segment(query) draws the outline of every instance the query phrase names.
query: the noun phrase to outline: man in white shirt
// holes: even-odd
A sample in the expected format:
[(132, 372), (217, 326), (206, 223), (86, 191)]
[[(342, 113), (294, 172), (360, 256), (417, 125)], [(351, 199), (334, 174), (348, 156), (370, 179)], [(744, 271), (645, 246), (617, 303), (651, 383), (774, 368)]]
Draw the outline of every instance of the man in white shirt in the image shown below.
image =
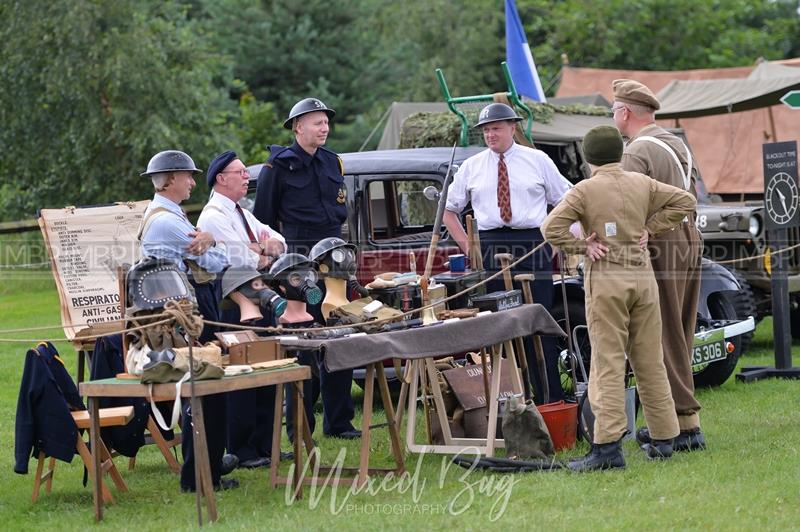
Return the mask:
[[(467, 251), (467, 237), (458, 215), (470, 202), (478, 225), (484, 268), (490, 272), (498, 270), (494, 260), (495, 253), (511, 253), (516, 259), (529, 252), (543, 241), (540, 226), (547, 214), (547, 206), (559, 203), (571, 186), (544, 152), (514, 143), (514, 133), (517, 122), (522, 120), (510, 106), (500, 103), (492, 103), (482, 109), (476, 126), (482, 129), (487, 149), (465, 160), (460, 166), (449, 189), (443, 221), (452, 237), (463, 251)], [(554, 293), (552, 278), (552, 252), (548, 244), (514, 269), (514, 273), (535, 273), (534, 290), (535, 301), (550, 311)], [(558, 370), (554, 339), (545, 337), (543, 341), (547, 369), (550, 400), (559, 400), (563, 395)], [(536, 388), (537, 403), (543, 401), (542, 387), (530, 347), (526, 348), (532, 380)], [(503, 290), (502, 284), (498, 281), (489, 285), (489, 290)]]
[[(244, 267), (262, 270), (268, 268), (277, 257), (286, 251), (285, 241), (282, 235), (267, 225), (260, 222), (247, 210), (240, 207), (238, 203), (247, 193), (249, 174), (244, 164), (233, 151), (228, 150), (217, 156), (210, 164), (207, 174), (208, 185), (213, 191), (198, 220), (198, 225), (213, 235), (216, 241), (224, 242), (231, 267), (238, 268)], [(227, 394), (227, 448), (229, 453), (238, 457), (240, 467), (251, 468), (262, 467), (270, 464), (275, 391), (274, 385), (257, 389), (232, 392)], [(239, 309), (221, 310), (221, 321), (239, 325)]]

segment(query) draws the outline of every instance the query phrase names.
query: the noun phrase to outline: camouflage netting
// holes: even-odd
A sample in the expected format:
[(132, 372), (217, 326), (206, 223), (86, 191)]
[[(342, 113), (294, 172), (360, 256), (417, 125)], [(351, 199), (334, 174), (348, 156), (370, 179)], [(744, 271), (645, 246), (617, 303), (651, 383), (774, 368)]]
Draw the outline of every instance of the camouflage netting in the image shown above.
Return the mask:
[[(411, 115), (403, 122), (400, 139), (400, 148), (410, 148), (448, 146), (452, 146), (459, 138), (461, 123), (457, 116), (451, 112), (441, 113), (418, 113)], [(534, 122), (546, 124), (551, 123), (555, 114), (575, 114), (595, 116), (610, 116), (610, 110), (606, 107), (582, 104), (560, 105), (533, 103), (527, 103), (533, 114)], [(460, 108), (466, 115), (470, 125), (476, 123), (479, 110), (488, 103), (482, 102), (477, 105)], [(484, 145), (480, 131), (471, 128), (469, 135), (469, 145)], [(523, 118), (526, 113), (517, 111)], [(521, 125), (527, 123), (523, 121)]]

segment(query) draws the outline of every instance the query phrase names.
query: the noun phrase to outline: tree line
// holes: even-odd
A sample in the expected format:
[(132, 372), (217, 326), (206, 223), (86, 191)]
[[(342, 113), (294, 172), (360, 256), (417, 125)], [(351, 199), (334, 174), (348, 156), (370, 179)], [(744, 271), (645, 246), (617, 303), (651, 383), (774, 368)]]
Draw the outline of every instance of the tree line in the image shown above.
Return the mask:
[[(37, 209), (145, 198), (153, 191), (148, 179), (139, 177), (153, 153), (170, 148), (185, 150), (202, 169), (223, 149), (235, 149), (247, 164), (264, 161), (268, 144), (291, 142), (291, 134), (280, 126), (293, 102), (312, 94), (338, 111), (328, 145), (338, 151), (358, 150), (392, 101), (439, 101), (441, 96), (433, 71), (443, 68), (454, 95), (486, 93), (504, 88), (499, 66), (504, 57), (504, 14), (501, 0), (337, 0), (77, 0), (66, 2), (40, 0), (0, 2), (0, 220), (31, 218)], [(643, 69), (705, 68), (753, 64), (757, 58), (778, 59), (799, 55), (800, 31), (797, 0), (561, 0), (517, 0), (543, 84), (550, 95), (556, 90), (563, 56), (576, 66)]]

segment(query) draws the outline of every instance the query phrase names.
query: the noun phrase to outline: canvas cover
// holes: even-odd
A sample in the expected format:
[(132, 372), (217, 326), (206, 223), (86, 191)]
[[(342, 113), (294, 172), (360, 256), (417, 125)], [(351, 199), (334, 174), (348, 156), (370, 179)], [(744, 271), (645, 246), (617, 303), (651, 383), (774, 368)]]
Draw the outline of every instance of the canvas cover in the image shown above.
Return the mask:
[[(794, 79), (794, 71), (800, 72), (800, 58), (776, 62), (765, 62), (755, 66), (677, 71), (646, 71), (563, 67), (557, 96), (573, 96), (596, 92), (613, 101), (612, 80), (623, 78), (634, 79), (646, 85), (662, 98), (662, 112), (681, 112), (680, 106), (692, 106), (693, 113), (724, 105), (723, 114), (679, 118), (659, 119), (659, 124), (665, 127), (683, 127), (701, 170), (706, 186), (710, 193), (725, 194), (763, 193), (762, 144), (768, 142), (794, 140), (800, 137), (800, 111), (792, 110), (776, 101), (792, 86), (780, 80)], [(686, 96), (680, 96), (677, 88), (670, 89), (674, 96), (666, 92), (666, 87), (676, 80), (726, 80), (717, 87), (734, 87), (728, 91), (736, 100), (720, 99), (719, 92), (711, 85), (705, 85), (698, 89), (686, 88)], [(768, 105), (771, 100), (776, 103), (767, 107), (743, 109), (747, 106), (764, 103)], [(726, 105), (733, 101), (737, 102), (730, 113)]]

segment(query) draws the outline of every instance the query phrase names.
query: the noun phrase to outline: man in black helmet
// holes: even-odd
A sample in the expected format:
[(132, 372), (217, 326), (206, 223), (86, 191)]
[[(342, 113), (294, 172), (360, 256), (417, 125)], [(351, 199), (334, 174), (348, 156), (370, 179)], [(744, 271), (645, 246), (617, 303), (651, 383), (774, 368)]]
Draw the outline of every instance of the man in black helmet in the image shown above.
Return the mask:
[[(487, 149), (465, 160), (460, 166), (449, 189), (443, 221), (463, 252), (467, 253), (467, 237), (458, 216), (470, 201), (478, 224), (484, 268), (488, 271), (497, 271), (494, 257), (495, 253), (510, 253), (518, 259), (544, 241), (539, 227), (547, 214), (547, 206), (557, 204), (570, 188), (570, 183), (561, 175), (553, 162), (544, 152), (514, 143), (514, 133), (517, 122), (522, 120), (511, 107), (502, 103), (492, 103), (482, 109), (475, 127), (482, 129)], [(514, 269), (514, 273), (535, 273), (533, 292), (535, 301), (550, 310), (553, 302), (552, 250), (547, 245)], [(553, 338), (545, 337), (541, 339), (544, 347), (550, 401), (559, 400), (563, 395), (558, 372), (556, 349)], [(543, 402), (543, 393), (531, 347), (526, 344), (526, 351), (537, 403)], [(499, 280), (489, 286), (489, 290), (504, 290)]]
[[(270, 156), (259, 175), (255, 204), (253, 212), (261, 222), (279, 230), (285, 238), (289, 252), (307, 255), (312, 247), (323, 238), (341, 237), (341, 227), (347, 218), (346, 195), (342, 161), (335, 153), (323, 147), (329, 132), (329, 123), (336, 113), (317, 98), (306, 98), (294, 104), (283, 126), (293, 131), (295, 141), (290, 147), (270, 146)], [(350, 439), (360, 438), (360, 432), (353, 427), (354, 408), (351, 395), (352, 369), (330, 373), (320, 364), (320, 389), (324, 406), (323, 428), (325, 435)], [(325, 323), (319, 304), (308, 306), (308, 311), (319, 324)]]
[[(202, 173), (186, 153), (176, 150), (161, 151), (151, 158), (146, 171), (140, 175), (150, 177), (155, 188), (155, 194), (144, 214), (138, 237), (141, 244), (143, 256), (152, 256), (173, 261), (186, 274), (194, 288), (200, 314), (211, 321), (219, 321), (218, 303), (220, 299), (220, 285), (217, 277), (229, 264), (224, 243), (217, 243), (212, 235), (193, 226), (178, 204), (190, 198), (191, 191), (196, 185), (194, 174)], [(212, 481), (215, 489), (228, 489), (238, 487), (236, 479), (221, 479), (221, 475), (228, 473), (237, 465), (232, 457), (223, 457), (225, 446), (225, 420), (226, 404), (224, 394), (202, 397), (206, 423), (206, 434)], [(183, 491), (194, 491), (196, 487), (194, 467), (194, 455), (190, 403), (185, 400), (182, 413), (182, 447), (184, 462), (181, 471), (180, 485)], [(214, 328), (205, 326), (199, 340), (205, 342), (213, 339)]]

